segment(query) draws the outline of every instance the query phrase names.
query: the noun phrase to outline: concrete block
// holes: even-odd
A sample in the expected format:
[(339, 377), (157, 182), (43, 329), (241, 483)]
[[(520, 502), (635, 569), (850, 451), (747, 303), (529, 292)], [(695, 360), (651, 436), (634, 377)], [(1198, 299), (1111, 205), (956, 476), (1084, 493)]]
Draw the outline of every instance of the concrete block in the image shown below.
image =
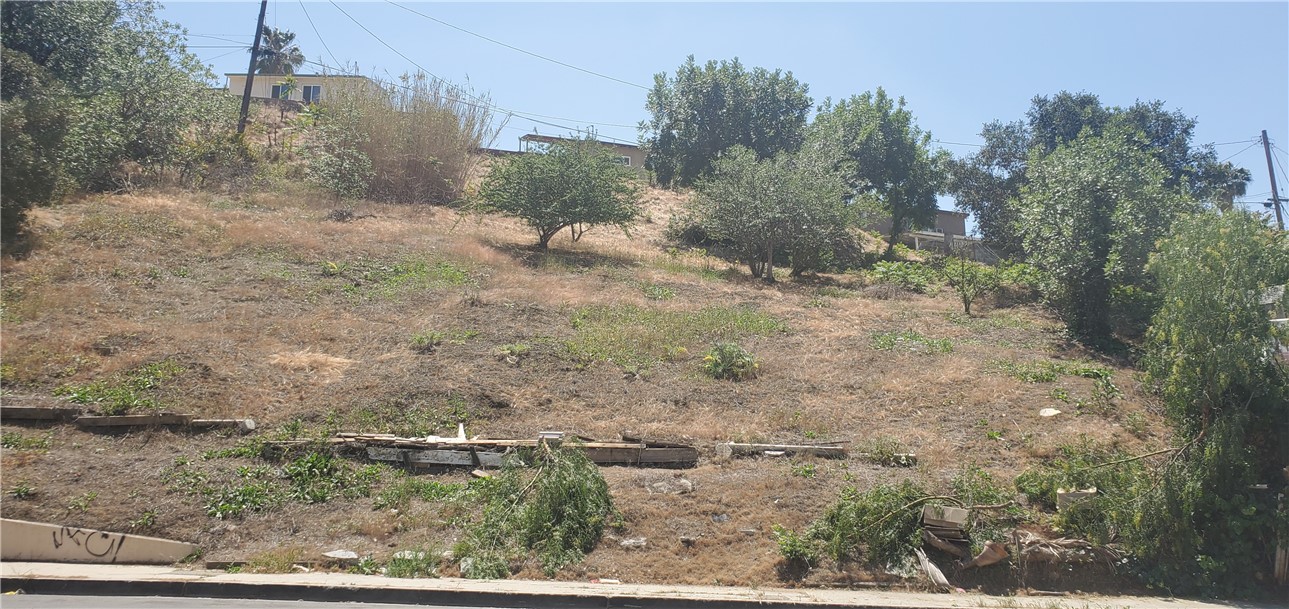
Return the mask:
[(0, 519), (0, 558), (6, 561), (68, 562), (97, 563), (169, 564), (177, 562), (199, 549), (194, 544), (137, 535), (9, 519)]

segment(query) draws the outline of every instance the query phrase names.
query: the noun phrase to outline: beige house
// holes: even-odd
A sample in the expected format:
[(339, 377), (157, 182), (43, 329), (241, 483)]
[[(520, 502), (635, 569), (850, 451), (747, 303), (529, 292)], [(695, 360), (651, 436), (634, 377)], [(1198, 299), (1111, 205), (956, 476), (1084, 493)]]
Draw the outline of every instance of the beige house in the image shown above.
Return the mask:
[[(931, 226), (906, 231), (900, 237), (900, 242), (916, 250), (932, 250), (944, 253), (960, 249), (968, 249), (975, 260), (990, 263), (997, 262), (998, 256), (982, 244), (980, 239), (966, 235), (966, 225), (967, 213), (948, 210), (937, 210), (935, 218)], [(888, 219), (869, 226), (868, 229), (878, 232), (884, 236), (889, 234), (892, 222)]]
[[(284, 99), (306, 103), (314, 103), (320, 101), (331, 91), (353, 86), (376, 87), (375, 83), (364, 76), (324, 74), (302, 74), (286, 75), (256, 74), (252, 84), (251, 97), (259, 99)], [(240, 96), (245, 89), (247, 75), (243, 73), (226, 73), (227, 90)], [(287, 78), (295, 78), (295, 89), (288, 92), (286, 82)]]
[[(618, 159), (621, 164), (643, 171), (644, 167), (645, 153), (639, 146), (610, 141), (596, 140), (602, 145), (610, 150)], [(527, 134), (520, 137), (520, 151), (529, 152), (536, 146), (547, 145), (559, 142), (571, 142), (578, 141), (573, 139), (533, 134)]]

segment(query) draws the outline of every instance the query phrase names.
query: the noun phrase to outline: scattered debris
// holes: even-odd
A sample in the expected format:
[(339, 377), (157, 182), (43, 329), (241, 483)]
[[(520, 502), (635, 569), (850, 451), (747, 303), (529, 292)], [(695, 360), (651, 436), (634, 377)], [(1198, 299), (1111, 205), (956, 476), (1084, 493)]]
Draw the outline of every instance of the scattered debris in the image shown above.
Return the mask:
[(697, 538), (692, 536), (680, 536), (679, 541), (686, 547), (693, 547), (697, 542)]
[(950, 554), (958, 558), (965, 560), (969, 557), (968, 551), (962, 547), (954, 543), (939, 537), (926, 528), (922, 529), (922, 537), (925, 543)]
[(823, 458), (844, 459), (847, 455), (846, 449), (837, 442), (814, 445), (791, 445), (730, 443), (718, 444), (716, 448), (717, 456), (724, 459), (740, 456), (784, 456), (807, 455)]
[(638, 538), (630, 538), (622, 540), (619, 545), (624, 548), (632, 549), (633, 548), (644, 548), (647, 544), (647, 540), (643, 536)]
[(754, 528), (743, 528), (738, 531), (745, 535), (749, 536), (753, 536), (757, 535), (759, 531)]
[[(500, 467), (506, 454), (518, 448), (535, 447), (542, 443), (557, 444), (570, 439), (562, 432), (543, 432), (534, 440), (466, 438), (463, 426), (459, 426), (457, 437), (400, 437), (390, 434), (339, 433), (328, 442), (337, 448), (363, 450), (369, 459), (400, 463), (412, 467)], [(591, 461), (599, 465), (622, 465), (656, 467), (692, 467), (697, 464), (698, 450), (691, 446), (658, 442), (603, 442), (579, 437), (580, 446)], [(278, 454), (305, 444), (301, 441), (265, 442), (264, 448), (266, 455)]]
[(730, 518), (728, 514), (712, 514), (711, 518), (713, 522), (718, 523), (723, 523), (729, 521)]
[(993, 541), (988, 541), (979, 555), (963, 566), (963, 568), (978, 568), (995, 564), (1008, 557), (1009, 554), (1004, 544)]
[(1056, 415), (1061, 414), (1062, 411), (1054, 408), (1044, 408), (1039, 411), (1039, 415), (1043, 417), (1051, 417)]
[(323, 557), (345, 564), (359, 561), (359, 557), (357, 553), (349, 550), (333, 550), (322, 554)]
[(1062, 511), (1066, 509), (1070, 506), (1078, 502), (1094, 496), (1098, 493), (1096, 487), (1091, 487), (1087, 489), (1079, 490), (1070, 489), (1070, 490), (1058, 488), (1056, 492), (1057, 504), (1058, 511)]
[(491, 478), (492, 474), (488, 472), (481, 469), (475, 469), (471, 471), (471, 476), (477, 478)]
[(590, 579), (590, 583), (605, 584), (620, 584), (622, 583), (619, 579), (600, 578)]
[(650, 494), (687, 494), (693, 491), (693, 483), (687, 479), (683, 478), (673, 478), (675, 479), (662, 480), (650, 483), (646, 487)]
[(970, 512), (964, 508), (945, 506), (924, 505), (922, 518), (923, 524), (933, 528), (946, 529), (963, 530)]
[(1112, 548), (1104, 546), (1097, 546), (1085, 540), (1067, 538), (1045, 539), (1029, 531), (1018, 531), (1016, 537), (1020, 550), (1019, 558), (1022, 563), (1045, 563), (1049, 564), (1072, 563), (1083, 563), (1101, 560), (1112, 567), (1122, 558), (1119, 552)]
[(918, 561), (923, 571), (930, 579), (939, 591), (948, 591), (951, 587), (947, 579), (939, 568), (931, 562), (924, 551), (919, 548), (915, 548), (914, 551)]

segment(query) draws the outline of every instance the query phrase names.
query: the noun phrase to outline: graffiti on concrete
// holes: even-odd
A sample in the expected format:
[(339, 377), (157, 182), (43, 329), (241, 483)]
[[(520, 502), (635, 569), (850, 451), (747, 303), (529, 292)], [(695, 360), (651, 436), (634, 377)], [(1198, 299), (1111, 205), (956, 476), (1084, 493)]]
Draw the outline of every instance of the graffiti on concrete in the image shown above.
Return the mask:
[(73, 544), (91, 556), (102, 559), (108, 559), (114, 563), (126, 538), (126, 534), (83, 529), (74, 527), (63, 526), (58, 530), (52, 532), (53, 546), (56, 550), (69, 543)]

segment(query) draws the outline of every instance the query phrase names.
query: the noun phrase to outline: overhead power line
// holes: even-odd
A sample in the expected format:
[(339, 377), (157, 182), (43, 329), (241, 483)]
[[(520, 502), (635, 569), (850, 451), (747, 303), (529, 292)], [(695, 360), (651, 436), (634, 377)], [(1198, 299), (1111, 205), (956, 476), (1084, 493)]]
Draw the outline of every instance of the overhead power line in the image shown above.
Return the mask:
[(334, 55), (331, 51), (312, 20), (303, 1), (304, 0), (298, 0), (302, 10), (304, 13), (311, 27), (317, 36), (324, 48), (335, 63), (340, 64), (339, 60)]
[(1218, 162), (1224, 162), (1241, 154), (1259, 144), (1261, 142), (1253, 142), (1238, 152), (1231, 155)]
[(974, 147), (984, 147), (984, 145), (982, 144), (955, 142), (939, 140), (931, 140), (935, 143), (949, 145), (967, 146)]
[(649, 87), (583, 68), (511, 45), (506, 43), (460, 27), (389, 0), (385, 0), (387, 3), (445, 26), (476, 37), (510, 49), (519, 52), (568, 68), (605, 79), (648, 91)]
[[(598, 132), (545, 121), (534, 117), (543, 115), (508, 109), (486, 102), (475, 97), (466, 95), (469, 99), (456, 98), (455, 101), (464, 105), (479, 108), (484, 108), (508, 115), (525, 119), (536, 123), (559, 128), (572, 132), (587, 135), (593, 134), (598, 138), (625, 144), (636, 145), (636, 142), (601, 134)], [(371, 78), (379, 83), (406, 90), (414, 90), (413, 87), (385, 79)], [(330, 65), (305, 59), (306, 63), (342, 73), (347, 73), (343, 70)], [(460, 94), (464, 95), (458, 86), (431, 74), (436, 79), (447, 84)], [(593, 126), (611, 124), (583, 122), (588, 125)], [(580, 122), (576, 119), (559, 119)]]

